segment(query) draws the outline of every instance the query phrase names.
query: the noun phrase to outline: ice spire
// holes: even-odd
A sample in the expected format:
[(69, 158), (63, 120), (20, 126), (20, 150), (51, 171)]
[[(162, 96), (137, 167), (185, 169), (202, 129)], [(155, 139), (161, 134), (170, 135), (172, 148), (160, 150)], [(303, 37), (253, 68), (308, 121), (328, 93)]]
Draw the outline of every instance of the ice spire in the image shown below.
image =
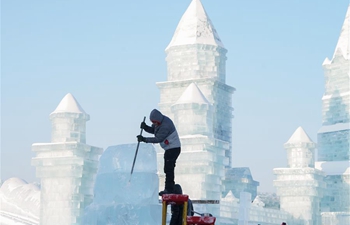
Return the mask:
[(83, 109), (79, 104), (72, 94), (68, 93), (61, 101), (57, 107), (50, 115), (50, 119), (52, 123), (52, 131), (51, 140), (54, 144), (54, 142), (60, 142), (75, 141), (83, 143), (86, 143), (86, 122), (91, 118)]
[(293, 168), (310, 167), (314, 167), (314, 152), (316, 145), (309, 137), (306, 133), (302, 127), (298, 127), (291, 137), (290, 138), (284, 145), (284, 147), (287, 151), (288, 167)]
[(313, 143), (312, 141), (301, 126), (299, 126), (289, 139), (286, 144), (299, 143)]
[(186, 45), (193, 44), (202, 44), (218, 46), (224, 48), (223, 44), (204, 8), (200, 0), (193, 0), (182, 17), (177, 27), (173, 37), (171, 41), (166, 50), (174, 46)]
[(340, 36), (338, 40), (338, 41), (334, 55), (337, 51), (341, 51), (342, 55), (343, 53), (344, 58), (349, 59), (350, 53), (350, 30), (350, 4), (349, 4), (345, 18), (345, 20), (343, 24)]
[(175, 104), (190, 103), (196, 103), (205, 104), (209, 104), (208, 100), (205, 97), (198, 87), (195, 83), (191, 83), (186, 89), (181, 96), (177, 101)]
[(65, 95), (65, 96), (61, 101), (57, 107), (52, 113), (60, 113), (64, 112), (79, 113), (85, 113), (85, 112), (74, 97), (71, 93), (69, 93)]
[[(342, 28), (336, 47), (333, 56), (333, 60), (336, 56), (337, 55), (341, 55), (346, 59), (350, 59), (350, 4), (349, 4), (345, 18)], [(323, 63), (324, 64), (329, 64), (332, 62), (327, 57)]]
[(177, 130), (181, 136), (192, 135), (200, 135), (211, 136), (212, 134), (213, 121), (212, 120), (212, 106), (195, 83), (193, 81), (185, 90), (175, 104), (172, 105), (171, 109), (174, 114), (174, 120), (177, 125)]

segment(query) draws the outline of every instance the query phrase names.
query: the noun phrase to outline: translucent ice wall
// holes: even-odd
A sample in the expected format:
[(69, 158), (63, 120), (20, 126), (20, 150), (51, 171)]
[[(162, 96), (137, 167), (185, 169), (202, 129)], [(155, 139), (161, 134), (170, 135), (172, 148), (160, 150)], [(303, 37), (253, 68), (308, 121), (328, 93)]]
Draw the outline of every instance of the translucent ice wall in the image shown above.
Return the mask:
[[(192, 46), (180, 46), (176, 47), (176, 51), (172, 50), (167, 50), (167, 59), (166, 57), (168, 68), (168, 80), (176, 81), (181, 80), (185, 80), (189, 78), (193, 79), (214, 78), (218, 80), (223, 83), (225, 83), (226, 73), (225, 65), (226, 65), (226, 55), (227, 50), (221, 47), (200, 44)], [(196, 53), (196, 57), (192, 57), (194, 52)], [(182, 71), (188, 71), (187, 73), (183, 73)]]
[(96, 180), (94, 191), (94, 202), (85, 209), (84, 225), (103, 225), (107, 224), (112, 225), (134, 225), (139, 224), (148, 225), (161, 224), (161, 206), (158, 201), (158, 187), (159, 183), (157, 173), (156, 153), (152, 145), (142, 143), (138, 152), (133, 174), (131, 178), (131, 182), (129, 182), (131, 169), (136, 149), (136, 144), (132, 144), (112, 146), (106, 149), (100, 159), (100, 164)]
[(60, 113), (59, 114), (55, 113), (50, 115), (50, 118), (52, 122), (52, 132), (51, 141), (54, 142), (65, 142), (76, 141), (82, 143), (86, 143), (86, 121), (90, 120), (87, 114), (67, 113), (64, 114)]

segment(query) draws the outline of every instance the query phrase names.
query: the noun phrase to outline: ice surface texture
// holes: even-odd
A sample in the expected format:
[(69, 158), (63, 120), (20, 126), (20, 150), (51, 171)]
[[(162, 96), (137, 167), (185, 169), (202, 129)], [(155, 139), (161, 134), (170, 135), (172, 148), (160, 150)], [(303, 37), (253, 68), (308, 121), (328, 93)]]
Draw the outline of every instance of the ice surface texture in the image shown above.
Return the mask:
[[(135, 155), (136, 149), (136, 144), (125, 144), (123, 145), (111, 146), (106, 149), (100, 158), (100, 165), (98, 171), (98, 175), (105, 173), (118, 172), (123, 172), (130, 173), (131, 171), (132, 163)], [(137, 158), (135, 163), (134, 172), (140, 172), (155, 173), (157, 172), (156, 157), (156, 153), (153, 146), (154, 145), (141, 143), (138, 152)]]
[(136, 144), (130, 144), (114, 146), (107, 148), (100, 158), (100, 165), (97, 176), (94, 191), (94, 201), (85, 210), (84, 220), (83, 221), (84, 225), (98, 225), (113, 224), (118, 225), (129, 224), (127, 225), (136, 224), (152, 225), (161, 223), (161, 206), (158, 201), (158, 190), (159, 183), (157, 174), (156, 153), (153, 145), (141, 143), (139, 149), (133, 173), (131, 178), (131, 182), (129, 182), (131, 168), (136, 149)]
[(39, 221), (40, 203), (40, 191), (38, 186), (34, 184), (29, 184), (25, 181), (21, 179), (15, 177), (7, 180), (3, 183), (0, 189), (0, 211), (13, 214), (29, 220), (35, 221)]

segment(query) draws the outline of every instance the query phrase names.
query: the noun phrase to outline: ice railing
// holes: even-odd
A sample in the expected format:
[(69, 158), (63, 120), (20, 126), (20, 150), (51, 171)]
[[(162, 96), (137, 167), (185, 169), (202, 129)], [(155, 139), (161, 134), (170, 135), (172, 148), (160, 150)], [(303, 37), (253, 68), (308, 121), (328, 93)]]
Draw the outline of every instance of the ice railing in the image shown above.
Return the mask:
[(322, 225), (341, 225), (350, 224), (350, 211), (348, 212), (325, 212), (321, 213), (322, 221)]
[(293, 224), (297, 225), (301, 224), (301, 221), (294, 220), (291, 215), (286, 212), (277, 209), (265, 208), (264, 207), (263, 203), (256, 203), (251, 201), (251, 194), (246, 192), (241, 192), (240, 199), (235, 198), (231, 192), (229, 192), (226, 197), (221, 199), (220, 204), (220, 218), (221, 224), (254, 224), (275, 225), (279, 225), (283, 222), (287, 222), (287, 224)]

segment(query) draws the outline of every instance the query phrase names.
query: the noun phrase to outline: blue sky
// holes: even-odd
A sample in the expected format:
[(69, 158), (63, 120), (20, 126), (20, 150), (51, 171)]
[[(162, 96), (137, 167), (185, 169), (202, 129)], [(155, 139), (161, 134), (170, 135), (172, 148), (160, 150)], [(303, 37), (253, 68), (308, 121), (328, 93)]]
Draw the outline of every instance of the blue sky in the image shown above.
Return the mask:
[[(139, 132), (139, 124), (159, 102), (159, 90), (154, 83), (166, 80), (166, 66), (164, 50), (170, 41), (179, 21), (191, 0), (165, 1), (158, 0), (140, 1), (53, 1), (34, 1), (2, 0), (1, 5), (1, 178), (5, 180), (14, 176), (22, 178), (29, 182), (36, 181), (34, 168), (29, 164), (34, 154), (31, 150), (32, 143), (50, 142), (51, 126), (49, 115), (67, 93), (72, 93), (91, 118), (87, 125), (87, 144), (105, 148), (111, 145), (137, 142), (135, 137)], [(234, 115), (233, 124), (233, 167), (250, 167), (254, 179), (260, 182), (259, 191), (274, 191), (272, 168), (285, 167), (287, 163), (286, 154), (283, 146), (298, 126), (302, 126), (314, 142), (317, 142), (316, 134), (321, 125), (321, 100), (324, 89), (322, 63), (325, 58), (332, 56), (339, 36), (349, 2), (348, 0), (310, 0), (306, 1), (256, 0), (237, 1), (231, 0), (201, 0), (228, 52), (226, 83), (236, 88), (233, 98)]]

